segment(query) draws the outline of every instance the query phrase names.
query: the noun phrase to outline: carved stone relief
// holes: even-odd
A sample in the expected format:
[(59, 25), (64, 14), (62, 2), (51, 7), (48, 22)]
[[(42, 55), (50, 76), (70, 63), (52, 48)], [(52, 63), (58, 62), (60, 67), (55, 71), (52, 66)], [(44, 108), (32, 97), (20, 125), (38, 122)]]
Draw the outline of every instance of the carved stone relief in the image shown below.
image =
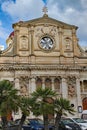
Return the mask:
[(40, 26), (37, 28), (36, 29), (36, 35), (37, 37), (41, 37), (41, 35), (50, 34), (51, 36), (55, 36), (57, 33), (57, 28), (53, 26), (45, 25), (47, 26), (43, 25), (45, 26)]
[(20, 85), (20, 94), (23, 96), (27, 96), (29, 91), (28, 89), (29, 81), (28, 77), (20, 77), (19, 83)]
[(75, 96), (76, 92), (75, 88), (76, 84), (76, 78), (74, 77), (68, 77), (67, 79), (68, 89), (68, 93), (69, 97), (71, 97)]

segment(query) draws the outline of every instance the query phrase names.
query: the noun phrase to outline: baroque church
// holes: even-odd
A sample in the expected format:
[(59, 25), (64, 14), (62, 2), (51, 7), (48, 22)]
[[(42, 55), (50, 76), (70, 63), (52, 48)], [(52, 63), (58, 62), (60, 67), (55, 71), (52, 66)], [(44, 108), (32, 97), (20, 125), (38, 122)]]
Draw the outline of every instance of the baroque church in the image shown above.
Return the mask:
[(44, 13), (42, 17), (34, 19), (27, 21), (20, 21), (12, 25), (14, 31), (10, 34), (6, 41), (7, 45), (6, 49), (2, 51), (0, 51), (0, 80), (6, 79), (9, 80), (15, 84), (15, 89), (16, 87), (20, 91), (20, 95), (25, 96), (29, 95), (38, 87), (50, 87), (50, 88), (58, 93), (58, 97), (62, 97), (70, 100), (72, 106), (75, 110), (76, 112), (75, 116), (80, 116), (82, 111), (87, 109), (87, 52), (86, 52), (80, 47), (78, 38), (76, 33), (78, 28), (77, 26), (68, 24), (49, 17), (47, 13), (47, 9), (45, 6), (44, 11)]

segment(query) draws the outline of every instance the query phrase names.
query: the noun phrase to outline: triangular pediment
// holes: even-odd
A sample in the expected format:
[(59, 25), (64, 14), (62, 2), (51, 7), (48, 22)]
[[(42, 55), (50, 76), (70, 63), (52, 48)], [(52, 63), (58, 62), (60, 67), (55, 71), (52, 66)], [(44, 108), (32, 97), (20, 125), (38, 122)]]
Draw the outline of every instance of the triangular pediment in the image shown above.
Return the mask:
[(51, 17), (47, 17), (49, 16), (45, 14), (44, 16), (43, 14), (43, 17), (38, 18), (27, 21), (21, 21), (17, 23), (13, 24), (13, 28), (15, 25), (25, 26), (26, 24), (26, 26), (29, 25), (35, 25), (47, 23), (48, 24), (54, 24), (59, 27), (68, 28), (73, 28), (77, 29), (78, 27), (77, 26), (68, 24), (60, 21), (52, 18)]

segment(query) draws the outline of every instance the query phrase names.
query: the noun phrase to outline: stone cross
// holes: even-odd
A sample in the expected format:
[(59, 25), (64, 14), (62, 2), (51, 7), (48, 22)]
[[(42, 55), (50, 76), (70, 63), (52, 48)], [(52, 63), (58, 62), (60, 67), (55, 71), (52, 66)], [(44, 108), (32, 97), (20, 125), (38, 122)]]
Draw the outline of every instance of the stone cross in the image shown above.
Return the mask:
[(45, 15), (48, 11), (47, 7), (45, 6), (44, 5), (43, 10), (43, 11)]

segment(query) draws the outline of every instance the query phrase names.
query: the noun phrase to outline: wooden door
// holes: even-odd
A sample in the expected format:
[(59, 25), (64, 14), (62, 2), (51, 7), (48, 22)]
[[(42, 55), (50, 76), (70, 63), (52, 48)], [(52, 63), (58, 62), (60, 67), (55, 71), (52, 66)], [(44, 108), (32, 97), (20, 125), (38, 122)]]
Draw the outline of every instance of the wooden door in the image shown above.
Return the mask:
[(87, 110), (87, 97), (85, 98), (84, 98), (82, 102), (83, 108), (83, 110)]

